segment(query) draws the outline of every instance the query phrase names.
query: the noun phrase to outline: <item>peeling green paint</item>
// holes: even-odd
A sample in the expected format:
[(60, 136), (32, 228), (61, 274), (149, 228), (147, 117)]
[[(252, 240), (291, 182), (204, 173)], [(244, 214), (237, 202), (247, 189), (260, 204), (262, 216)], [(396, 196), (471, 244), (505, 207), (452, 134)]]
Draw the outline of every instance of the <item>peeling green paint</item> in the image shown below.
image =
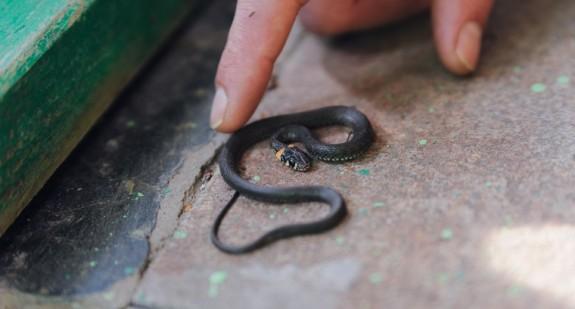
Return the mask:
[(215, 271), (210, 275), (209, 282), (209, 288), (208, 293), (209, 297), (213, 298), (218, 296), (219, 294), (219, 290), (220, 286), (224, 283), (228, 276), (227, 272), (223, 271)]
[(374, 207), (372, 208), (381, 208), (385, 206), (385, 203), (380, 201), (375, 201), (377, 202), (373, 202), (372, 206)]
[(369, 280), (371, 284), (375, 285), (379, 285), (383, 281), (383, 277), (380, 272), (375, 272), (369, 275)]
[(358, 174), (364, 176), (369, 176), (370, 174), (370, 170), (368, 169), (361, 169), (357, 171)]
[(172, 192), (173, 191), (169, 188), (164, 188), (161, 192), (160, 194), (162, 198), (166, 197), (168, 194)]
[(132, 195), (134, 195), (133, 200), (138, 201), (140, 198), (144, 197), (144, 194), (140, 192), (136, 192)]
[(0, 117), (0, 203), (0, 235), (8, 226), (75, 146), (120, 91), (160, 45), (167, 36), (200, 0), (131, 1), (127, 0), (108, 1), (98, 0), (55, 0), (47, 1), (25, 0), (0, 0), (0, 12), (10, 12), (0, 15)]
[(546, 90), (546, 86), (544, 84), (540, 83), (536, 83), (531, 86), (531, 91), (534, 93), (541, 93), (545, 91)]
[(451, 240), (453, 237), (453, 233), (452, 229), (448, 228), (446, 228), (442, 230), (440, 236), (442, 240)]
[(187, 238), (188, 234), (186, 231), (182, 230), (176, 230), (173, 235), (173, 238), (179, 240)]
[(107, 292), (103, 294), (103, 298), (108, 301), (110, 301), (114, 300), (115, 294), (113, 291), (109, 291), (111, 292)]
[(568, 76), (564, 75), (557, 77), (557, 84), (562, 85), (560, 86), (565, 86), (569, 85), (570, 81), (570, 78)]
[(449, 273), (444, 272), (437, 274), (437, 280), (440, 284), (444, 285), (445, 284), (449, 281), (450, 277)]
[(3, 41), (0, 45), (0, 98), (25, 75), (30, 69), (49, 49), (64, 32), (68, 30), (81, 15), (86, 6), (90, 5), (95, 0), (73, 1), (56, 0), (48, 1), (24, 0), (5, 0), (0, 2), (0, 12), (9, 12), (9, 14), (0, 14), (0, 37)]
[(125, 267), (123, 271), (124, 271), (124, 274), (129, 275), (131, 275), (135, 273), (135, 268), (133, 267)]

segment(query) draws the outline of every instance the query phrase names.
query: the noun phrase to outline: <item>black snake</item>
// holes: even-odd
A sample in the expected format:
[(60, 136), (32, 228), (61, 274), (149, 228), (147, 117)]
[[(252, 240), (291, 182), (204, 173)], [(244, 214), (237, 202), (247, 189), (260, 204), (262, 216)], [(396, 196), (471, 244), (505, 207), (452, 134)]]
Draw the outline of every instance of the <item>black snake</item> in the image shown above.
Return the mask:
[[(261, 186), (244, 179), (238, 173), (238, 164), (246, 150), (262, 140), (271, 138), (271, 143), (278, 159), (295, 170), (302, 171), (309, 169), (312, 158), (328, 162), (343, 162), (355, 159), (367, 150), (374, 141), (374, 133), (372, 127), (366, 116), (353, 107), (341, 106), (331, 106), (310, 111), (267, 118), (252, 123), (242, 128), (232, 135), (222, 149), (219, 159), (220, 171), (226, 183), (237, 191), (215, 220), (211, 233), (211, 240), (216, 247), (225, 252), (232, 254), (246, 253), (262, 247), (279, 239), (300, 235), (320, 233), (336, 226), (345, 217), (347, 212), (344, 200), (338, 192), (328, 187), (320, 186), (304, 186), (282, 187)], [(327, 216), (312, 222), (306, 223), (284, 225), (267, 232), (251, 243), (241, 246), (233, 246), (225, 244), (218, 237), (219, 228), (225, 216), (240, 194), (255, 200), (273, 203), (323, 202), (331, 206)], [(352, 130), (347, 142), (336, 144), (324, 144), (310, 130), (328, 126), (345, 126)], [(292, 143), (303, 143), (306, 153)]]

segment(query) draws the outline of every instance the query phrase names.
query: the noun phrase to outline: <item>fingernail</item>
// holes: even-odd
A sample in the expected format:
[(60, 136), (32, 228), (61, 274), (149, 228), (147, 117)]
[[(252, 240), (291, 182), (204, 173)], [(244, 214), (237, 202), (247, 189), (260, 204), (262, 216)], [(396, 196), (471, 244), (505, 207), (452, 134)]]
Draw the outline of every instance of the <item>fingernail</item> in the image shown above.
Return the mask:
[(210, 120), (210, 124), (213, 129), (217, 129), (222, 123), (225, 115), (226, 109), (228, 102), (227, 96), (224, 89), (218, 86), (216, 89), (215, 95), (213, 101), (211, 115)]
[(462, 27), (459, 33), (456, 46), (455, 52), (460, 61), (465, 68), (471, 72), (475, 70), (479, 57), (481, 42), (482, 30), (480, 25), (476, 22), (466, 22)]

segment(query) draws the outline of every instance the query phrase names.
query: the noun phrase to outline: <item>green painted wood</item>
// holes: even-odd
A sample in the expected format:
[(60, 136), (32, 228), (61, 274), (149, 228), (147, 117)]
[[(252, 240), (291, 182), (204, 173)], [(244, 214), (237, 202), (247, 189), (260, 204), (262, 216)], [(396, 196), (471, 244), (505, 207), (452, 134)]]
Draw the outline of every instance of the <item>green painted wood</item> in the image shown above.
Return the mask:
[(167, 36), (200, 1), (182, 0), (52, 0), (48, 1), (28, 0), (2, 0), (0, 4), (0, 235), (4, 231), (36, 193), (140, 67), (146, 62)]

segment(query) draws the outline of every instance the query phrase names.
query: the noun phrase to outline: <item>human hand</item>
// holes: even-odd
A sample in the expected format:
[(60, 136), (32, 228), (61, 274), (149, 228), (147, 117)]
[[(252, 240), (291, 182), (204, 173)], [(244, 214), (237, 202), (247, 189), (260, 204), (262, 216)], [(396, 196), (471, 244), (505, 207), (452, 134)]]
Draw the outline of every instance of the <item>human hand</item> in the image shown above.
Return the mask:
[(298, 13), (304, 26), (311, 31), (323, 35), (332, 35), (369, 28), (397, 20), (431, 7), (434, 38), (437, 51), (445, 67), (454, 74), (463, 75), (470, 73), (476, 68), (479, 57), (482, 32), (492, 7), (493, 0), (238, 0), (234, 19), (229, 34), (226, 46), (221, 57), (215, 81), (216, 89), (210, 122), (213, 128), (222, 132), (232, 132), (240, 128), (251, 116), (262, 98), (273, 70), (274, 63), (282, 49)]

